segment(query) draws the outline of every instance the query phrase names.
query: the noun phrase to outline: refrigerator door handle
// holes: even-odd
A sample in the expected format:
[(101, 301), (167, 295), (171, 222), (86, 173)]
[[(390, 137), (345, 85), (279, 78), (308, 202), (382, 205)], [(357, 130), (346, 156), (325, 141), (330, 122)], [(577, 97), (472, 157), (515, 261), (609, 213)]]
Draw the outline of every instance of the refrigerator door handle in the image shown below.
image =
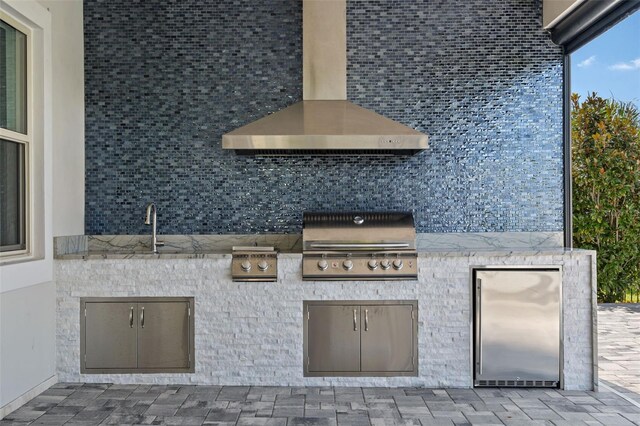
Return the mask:
[(482, 310), (481, 301), (481, 279), (477, 277), (476, 282), (476, 330), (478, 346), (477, 349), (477, 361), (478, 374), (482, 376), (482, 354), (483, 350), (482, 333), (482, 322), (481, 308)]

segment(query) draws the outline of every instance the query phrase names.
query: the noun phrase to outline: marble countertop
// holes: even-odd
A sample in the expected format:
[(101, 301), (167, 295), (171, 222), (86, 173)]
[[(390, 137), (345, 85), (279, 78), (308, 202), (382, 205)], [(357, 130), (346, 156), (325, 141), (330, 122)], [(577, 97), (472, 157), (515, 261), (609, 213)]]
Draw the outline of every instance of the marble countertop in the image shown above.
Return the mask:
[(92, 250), (90, 251), (82, 251), (73, 253), (57, 254), (54, 258), (63, 260), (82, 259), (86, 260), (107, 259), (222, 259), (227, 258), (231, 259), (232, 256), (230, 252), (218, 251), (211, 251), (203, 252), (190, 250), (176, 251), (161, 251), (158, 253), (153, 253), (149, 251), (129, 251), (107, 250)]
[[(231, 258), (232, 246), (268, 246), (275, 247), (280, 256), (300, 257), (302, 250), (302, 239), (300, 234), (265, 234), (261, 235), (168, 235), (159, 237), (165, 245), (159, 248), (159, 253), (152, 253), (149, 247), (149, 236), (143, 235), (84, 235), (60, 237), (55, 237), (55, 259), (82, 259), (86, 260), (101, 259), (218, 259)], [(419, 257), (486, 256), (521, 256), (562, 255), (573, 252), (562, 247), (562, 234), (557, 232), (537, 233), (516, 232), (506, 233), (417, 234), (417, 241)], [(572, 250), (583, 254), (586, 250)]]
[[(160, 260), (177, 259), (231, 259), (231, 252), (213, 251), (202, 252), (185, 250), (183, 251), (161, 251), (156, 253), (141, 251), (87, 251), (57, 255), (55, 259), (68, 260), (80, 259), (85, 260), (114, 259), (132, 259), (147, 260), (156, 259)], [(480, 256), (484, 257), (491, 256), (501, 257), (510, 256), (535, 256), (564, 255), (572, 253), (582, 253), (593, 252), (589, 250), (577, 249), (570, 250), (569, 249), (553, 249), (526, 250), (516, 249), (471, 250), (448, 251), (425, 251), (417, 253), (419, 258), (438, 257), (475, 257)], [(279, 257), (292, 258), (302, 258), (302, 253), (293, 253), (279, 252)]]

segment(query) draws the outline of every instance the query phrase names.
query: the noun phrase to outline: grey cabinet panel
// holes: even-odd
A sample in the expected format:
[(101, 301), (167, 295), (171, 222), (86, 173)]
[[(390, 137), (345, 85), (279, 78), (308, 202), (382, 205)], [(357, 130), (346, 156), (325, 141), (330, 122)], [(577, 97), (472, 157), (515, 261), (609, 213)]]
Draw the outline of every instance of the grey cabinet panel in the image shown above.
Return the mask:
[(413, 309), (411, 305), (363, 305), (361, 309), (361, 322), (362, 326), (361, 337), (361, 371), (366, 372), (408, 372), (413, 371), (414, 341), (414, 331), (412, 315)]
[(417, 362), (417, 301), (400, 300), (388, 301), (335, 301), (305, 301), (303, 305), (305, 314), (304, 323), (304, 336), (305, 376), (414, 376), (418, 375)]
[(325, 372), (330, 373), (360, 371), (360, 330), (359, 326), (360, 316), (360, 307), (351, 305), (314, 305), (308, 307), (308, 348), (307, 359), (309, 372)]
[(116, 373), (186, 373), (195, 371), (194, 346), (194, 299), (190, 297), (161, 297), (99, 298), (81, 298), (81, 367), (81, 373), (87, 374)]
[(481, 385), (498, 380), (519, 382), (524, 381), (543, 381), (555, 383), (560, 380), (561, 324), (561, 273), (559, 269), (515, 269), (511, 270), (475, 270), (475, 385)]
[(190, 359), (189, 352), (189, 318), (188, 314), (189, 302), (146, 302), (138, 304), (140, 325), (138, 332), (138, 368), (162, 369), (169, 368), (188, 368)]
[(117, 303), (110, 302), (108, 303), (85, 303), (85, 310), (84, 344), (85, 348), (85, 368), (93, 369), (137, 368), (137, 307), (136, 303), (127, 302)]

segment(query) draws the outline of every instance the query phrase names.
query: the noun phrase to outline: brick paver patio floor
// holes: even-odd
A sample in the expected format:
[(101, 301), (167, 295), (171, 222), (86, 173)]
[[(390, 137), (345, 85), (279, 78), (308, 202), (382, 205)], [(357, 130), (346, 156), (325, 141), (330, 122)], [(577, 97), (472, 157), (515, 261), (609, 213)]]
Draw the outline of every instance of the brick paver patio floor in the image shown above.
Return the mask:
[(95, 425), (103, 424), (286, 425), (555, 425), (640, 425), (640, 305), (602, 305), (600, 309), (600, 376), (604, 385), (599, 392), (565, 391), (550, 389), (432, 389), (410, 388), (277, 387), (126, 385), (61, 383), (55, 385), (0, 421), (0, 425), (53, 424)]
[(601, 382), (622, 393), (640, 403), (640, 304), (600, 304), (598, 318), (599, 330), (599, 377)]

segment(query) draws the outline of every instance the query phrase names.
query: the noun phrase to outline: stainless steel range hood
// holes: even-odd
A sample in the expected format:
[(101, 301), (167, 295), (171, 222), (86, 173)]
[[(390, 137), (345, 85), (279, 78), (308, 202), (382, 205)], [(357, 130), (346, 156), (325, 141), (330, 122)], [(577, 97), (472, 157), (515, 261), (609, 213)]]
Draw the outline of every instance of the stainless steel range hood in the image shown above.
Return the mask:
[(262, 155), (345, 154), (391, 155), (411, 155), (426, 149), (428, 145), (427, 135), (347, 101), (346, 94), (346, 0), (303, 0), (303, 101), (223, 135), (222, 144), (223, 149), (234, 149), (237, 154)]

